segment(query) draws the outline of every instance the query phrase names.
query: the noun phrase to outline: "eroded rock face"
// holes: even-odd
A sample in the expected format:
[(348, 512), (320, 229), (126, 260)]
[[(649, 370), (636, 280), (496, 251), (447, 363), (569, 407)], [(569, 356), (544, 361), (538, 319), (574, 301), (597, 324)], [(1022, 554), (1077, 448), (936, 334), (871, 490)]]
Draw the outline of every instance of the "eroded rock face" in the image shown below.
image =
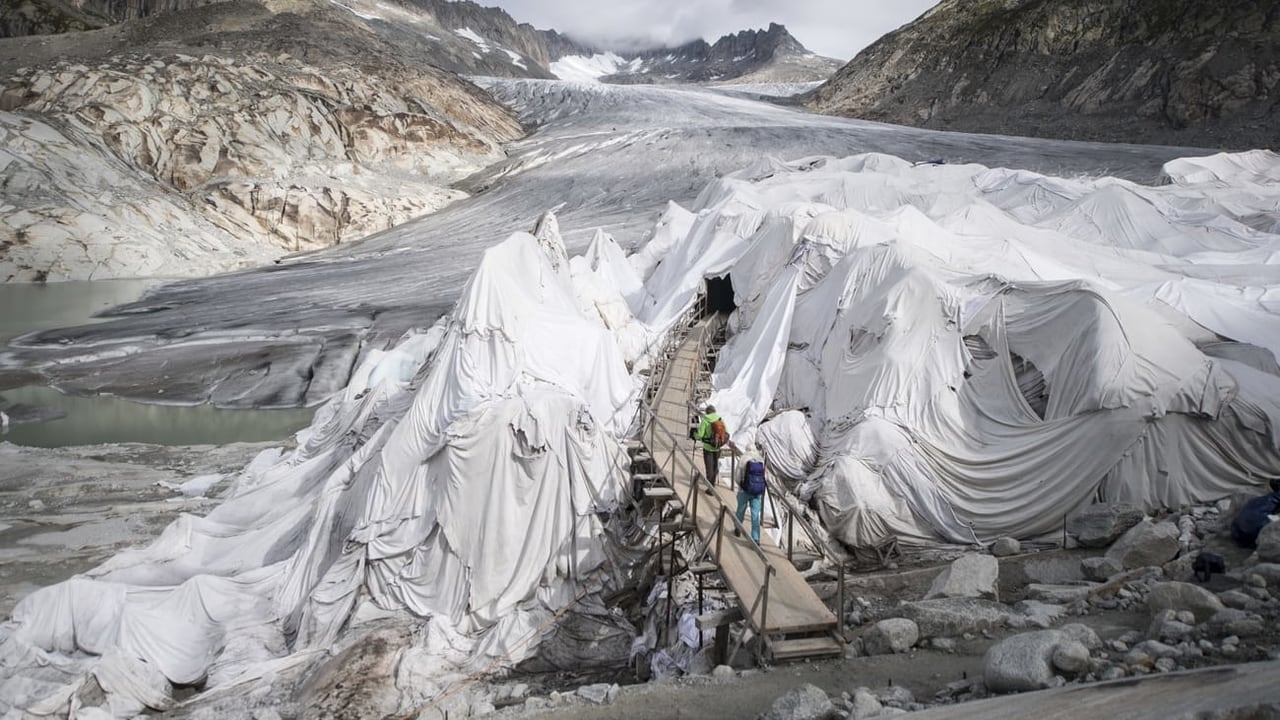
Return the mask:
[(242, 52), (219, 54), (122, 54), (82, 63), (63, 60), (18, 70), (0, 82), (0, 133), (4, 138), (2, 185), (6, 202), (0, 208), (0, 280), (98, 279), (121, 276), (192, 276), (263, 263), (282, 255), (352, 241), (432, 211), (464, 195), (444, 186), (502, 156), (501, 144), (522, 133), (511, 114), (474, 86), (434, 68), (374, 60), (363, 65), (327, 59), (308, 62), (287, 53)]
[(1064, 0), (1060, 2), (945, 0), (912, 23), (888, 35), (859, 54), (808, 100), (812, 106), (823, 112), (932, 128), (1069, 138), (1235, 147), (1268, 147), (1274, 142), (1280, 69), (1280, 15), (1271, 1), (1255, 0), (1225, 4), (1183, 0)]

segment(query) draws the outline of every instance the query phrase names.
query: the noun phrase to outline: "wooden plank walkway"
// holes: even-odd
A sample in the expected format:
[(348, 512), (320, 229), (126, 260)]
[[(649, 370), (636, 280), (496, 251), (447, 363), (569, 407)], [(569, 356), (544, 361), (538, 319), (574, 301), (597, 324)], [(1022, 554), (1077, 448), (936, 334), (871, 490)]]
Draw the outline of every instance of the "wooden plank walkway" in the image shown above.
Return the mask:
[[(757, 553), (748, 533), (734, 537), (732, 520), (727, 520), (721, 538), (714, 537), (723, 506), (732, 514), (736, 509), (736, 493), (731, 480), (722, 476), (714, 495), (703, 494), (704, 484), (695, 490), (696, 500), (691, 495), (692, 486), (703, 466), (700, 445), (688, 439), (689, 404), (695, 396), (699, 350), (704, 335), (712, 331), (710, 323), (704, 320), (694, 326), (669, 363), (653, 404), (654, 415), (644, 433), (655, 461), (685, 504), (686, 519), (695, 523), (699, 538), (708, 542), (708, 549), (728, 586), (738, 597), (744, 616), (758, 635), (786, 635), (835, 630), (837, 620), (788, 559), (785, 550), (762, 532), (760, 547), (768, 564)], [(767, 602), (759, 602), (769, 567), (774, 574), (769, 583)]]

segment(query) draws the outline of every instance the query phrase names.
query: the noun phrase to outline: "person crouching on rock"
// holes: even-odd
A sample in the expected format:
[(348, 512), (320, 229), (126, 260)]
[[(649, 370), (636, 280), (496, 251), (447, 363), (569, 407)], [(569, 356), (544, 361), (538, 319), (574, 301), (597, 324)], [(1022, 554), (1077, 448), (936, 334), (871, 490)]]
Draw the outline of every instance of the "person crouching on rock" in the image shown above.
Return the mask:
[(1231, 525), (1231, 534), (1239, 547), (1250, 548), (1256, 547), (1257, 538), (1261, 530), (1272, 521), (1272, 517), (1280, 510), (1280, 480), (1270, 480), (1272, 493), (1249, 500), (1235, 517)]

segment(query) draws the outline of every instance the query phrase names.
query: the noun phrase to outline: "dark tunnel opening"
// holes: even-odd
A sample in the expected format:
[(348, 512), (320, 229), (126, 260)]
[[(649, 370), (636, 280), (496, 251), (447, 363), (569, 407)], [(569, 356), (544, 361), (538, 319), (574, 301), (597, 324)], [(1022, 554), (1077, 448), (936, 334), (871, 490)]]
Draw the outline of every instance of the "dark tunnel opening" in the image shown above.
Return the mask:
[(736, 307), (731, 277), (727, 274), (722, 276), (705, 279), (706, 287), (706, 314), (712, 314), (722, 313), (727, 314), (732, 312)]

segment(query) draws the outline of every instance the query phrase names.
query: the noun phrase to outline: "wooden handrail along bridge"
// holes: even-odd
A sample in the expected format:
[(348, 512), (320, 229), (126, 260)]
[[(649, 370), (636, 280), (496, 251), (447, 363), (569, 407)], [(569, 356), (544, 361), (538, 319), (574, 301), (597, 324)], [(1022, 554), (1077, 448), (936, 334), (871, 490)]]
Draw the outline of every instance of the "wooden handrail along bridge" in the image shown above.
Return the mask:
[(660, 542), (671, 544), (666, 554), (668, 578), (675, 570), (675, 541), (683, 533), (696, 533), (697, 556), (690, 559), (689, 570), (701, 575), (717, 571), (738, 602), (738, 611), (702, 616), (699, 627), (717, 626), (717, 653), (723, 655), (727, 646), (727, 621), (742, 617), (758, 641), (755, 648), (762, 660), (776, 662), (796, 659), (840, 656), (843, 651), (843, 616), (844, 564), (841, 560), (836, 613), (826, 606), (791, 561), (793, 515), (789, 517), (786, 548), (763, 533), (758, 546), (735, 516), (736, 496), (732, 481), (712, 485), (703, 475), (700, 445), (688, 439), (688, 429), (702, 364), (724, 319), (716, 316), (704, 317), (700, 300), (673, 329), (659, 353), (641, 410), (637, 461), (650, 461), (654, 470), (634, 475), (636, 495), (676, 519), (660, 523)]

